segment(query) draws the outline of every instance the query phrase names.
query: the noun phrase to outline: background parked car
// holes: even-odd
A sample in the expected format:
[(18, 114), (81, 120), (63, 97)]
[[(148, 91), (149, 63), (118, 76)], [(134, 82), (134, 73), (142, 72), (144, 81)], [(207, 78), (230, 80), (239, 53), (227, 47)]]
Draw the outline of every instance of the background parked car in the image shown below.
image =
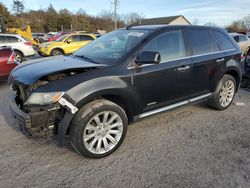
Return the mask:
[(16, 54), (15, 59), (16, 62), (21, 63), (23, 59), (23, 57), (27, 57), (32, 56), (36, 54), (35, 50), (33, 49), (32, 42), (29, 41), (23, 37), (19, 35), (15, 34), (0, 34), (0, 47), (10, 47), (14, 50), (15, 54)]
[(38, 50), (38, 53), (43, 56), (53, 56), (57, 55), (70, 54), (76, 51), (87, 44), (96, 39), (95, 35), (91, 34), (68, 34), (62, 36), (55, 41), (41, 44)]
[(242, 53), (245, 53), (248, 48), (249, 48), (250, 44), (250, 39), (245, 35), (238, 33), (232, 33), (230, 34), (238, 44), (240, 47), (242, 51)]
[(39, 40), (40, 44), (41, 43), (47, 42), (50, 37), (49, 36), (49, 35), (42, 33), (32, 33), (33, 40), (34, 38)]
[(66, 34), (69, 34), (64, 32), (60, 32), (58, 33), (55, 35), (54, 35), (47, 40), (50, 42), (55, 41), (62, 36)]
[(246, 35), (239, 33), (231, 33), (230, 35), (232, 36), (237, 43), (241, 49), (242, 53), (241, 58), (241, 62), (242, 78), (241, 87), (245, 88), (250, 86), (250, 40)]
[(16, 66), (15, 61), (15, 54), (13, 50), (9, 47), (0, 47), (0, 81), (6, 81), (10, 73), (14, 68)]

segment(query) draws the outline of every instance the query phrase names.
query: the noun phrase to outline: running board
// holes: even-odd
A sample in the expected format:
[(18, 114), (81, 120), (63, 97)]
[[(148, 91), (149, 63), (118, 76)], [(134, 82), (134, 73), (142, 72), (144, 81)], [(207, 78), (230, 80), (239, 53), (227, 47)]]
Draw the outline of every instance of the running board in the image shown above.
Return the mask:
[(169, 110), (181, 106), (191, 103), (195, 102), (208, 97), (212, 95), (212, 93), (208, 93), (194, 98), (191, 98), (191, 99), (180, 102), (167, 106), (163, 107), (150, 111), (143, 113), (138, 116), (138, 118), (142, 118), (155, 114)]

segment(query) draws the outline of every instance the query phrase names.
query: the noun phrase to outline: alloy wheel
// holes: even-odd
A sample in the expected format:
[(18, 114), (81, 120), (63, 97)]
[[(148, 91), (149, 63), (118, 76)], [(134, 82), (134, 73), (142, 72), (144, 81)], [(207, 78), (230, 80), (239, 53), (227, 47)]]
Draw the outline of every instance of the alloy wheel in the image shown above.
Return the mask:
[(102, 154), (106, 153), (114, 148), (119, 142), (122, 136), (123, 130), (123, 122), (121, 118), (116, 112), (110, 111), (104, 111), (100, 113), (99, 113), (92, 118), (87, 124), (84, 130), (83, 135), (83, 142), (88, 151), (95, 154)]
[(235, 86), (233, 81), (231, 80), (227, 80), (223, 85), (220, 91), (220, 102), (221, 106), (226, 107), (231, 103), (234, 97), (235, 91)]

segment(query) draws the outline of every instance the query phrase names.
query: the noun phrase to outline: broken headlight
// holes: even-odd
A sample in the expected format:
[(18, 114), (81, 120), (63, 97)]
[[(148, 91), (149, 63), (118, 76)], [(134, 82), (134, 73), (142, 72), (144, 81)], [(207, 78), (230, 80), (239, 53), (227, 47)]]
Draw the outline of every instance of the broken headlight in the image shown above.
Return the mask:
[(38, 92), (34, 92), (29, 98), (25, 104), (30, 105), (46, 105), (55, 103), (61, 99), (61, 98), (64, 94), (64, 92), (52, 92), (46, 93)]

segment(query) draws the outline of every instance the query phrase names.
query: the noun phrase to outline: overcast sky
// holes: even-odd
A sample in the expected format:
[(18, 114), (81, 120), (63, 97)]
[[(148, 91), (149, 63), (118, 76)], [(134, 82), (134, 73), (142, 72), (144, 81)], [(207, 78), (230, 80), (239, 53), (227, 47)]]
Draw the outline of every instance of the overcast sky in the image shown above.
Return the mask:
[[(240, 19), (245, 16), (250, 15), (250, 0), (120, 0), (119, 7), (119, 13), (123, 13), (136, 12), (142, 14), (147, 18), (156, 17), (160, 17), (176, 15), (183, 15), (192, 22), (196, 17), (199, 21), (199, 24), (204, 24), (208, 22), (213, 22), (221, 26), (225, 26), (234, 21)], [(112, 0), (23, 0), (26, 10), (36, 9), (46, 9), (49, 5), (51, 3), (57, 11), (58, 10), (66, 8), (71, 11), (74, 12), (81, 8), (85, 10), (88, 14), (92, 15), (96, 15), (103, 10), (112, 11)], [(0, 0), (6, 6), (11, 10), (12, 0)]]

